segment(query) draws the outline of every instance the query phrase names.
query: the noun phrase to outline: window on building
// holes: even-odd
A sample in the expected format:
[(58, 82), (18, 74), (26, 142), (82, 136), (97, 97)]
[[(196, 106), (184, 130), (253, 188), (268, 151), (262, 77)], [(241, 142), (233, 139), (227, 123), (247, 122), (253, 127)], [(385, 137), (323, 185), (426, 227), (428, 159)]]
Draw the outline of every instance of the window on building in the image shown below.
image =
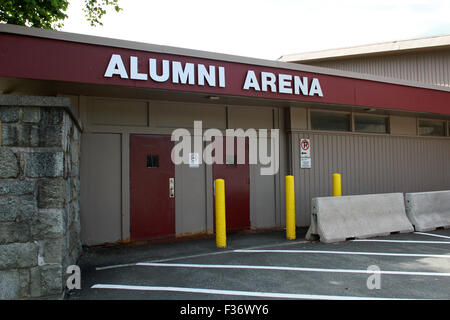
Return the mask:
[(445, 136), (446, 134), (446, 125), (445, 121), (435, 120), (419, 120), (419, 135), (424, 136)]
[(388, 117), (373, 116), (367, 115), (354, 115), (354, 127), (356, 132), (373, 133), (388, 133)]
[(158, 168), (159, 166), (159, 159), (158, 155), (147, 155), (147, 168)]
[(310, 115), (311, 119), (311, 128), (314, 130), (319, 130), (340, 131), (350, 131), (350, 114), (344, 113), (340, 113), (316, 111), (311, 111)]

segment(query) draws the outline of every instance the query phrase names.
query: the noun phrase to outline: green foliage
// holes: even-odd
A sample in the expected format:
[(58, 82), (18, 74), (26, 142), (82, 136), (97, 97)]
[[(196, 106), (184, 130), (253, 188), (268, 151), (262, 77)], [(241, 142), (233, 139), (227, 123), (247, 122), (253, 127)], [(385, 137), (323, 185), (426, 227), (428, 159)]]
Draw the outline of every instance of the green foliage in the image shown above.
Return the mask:
[(107, 12), (105, 8), (109, 6), (113, 6), (115, 11), (118, 12), (122, 10), (118, 5), (118, 0), (85, 0), (85, 8), (82, 8), (85, 14), (88, 21), (90, 22), (91, 26), (103, 25), (101, 21), (102, 16)]
[[(69, 16), (65, 13), (69, 4), (69, 0), (0, 0), (0, 22), (39, 28), (50, 29), (58, 29), (62, 28), (64, 20)], [(112, 6), (117, 13), (123, 9), (118, 6), (118, 0), (84, 0), (84, 6), (83, 10), (87, 20), (92, 26), (103, 25), (101, 21), (102, 16), (106, 13), (106, 7)]]
[(49, 1), (37, 0), (0, 0), (0, 21), (12, 24), (37, 27), (38, 28), (53, 29), (62, 27), (62, 21), (68, 17), (65, 13), (68, 6), (68, 0), (53, 0)]

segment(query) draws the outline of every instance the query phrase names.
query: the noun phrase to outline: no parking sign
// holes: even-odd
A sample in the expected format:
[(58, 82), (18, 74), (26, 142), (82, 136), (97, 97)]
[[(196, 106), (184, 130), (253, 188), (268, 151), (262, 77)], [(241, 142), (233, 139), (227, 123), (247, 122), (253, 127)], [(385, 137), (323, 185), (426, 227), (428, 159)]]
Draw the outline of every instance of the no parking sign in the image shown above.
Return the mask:
[(310, 139), (300, 139), (300, 154), (301, 158), (310, 158)]
[(311, 167), (311, 163), (310, 150), (311, 148), (310, 139), (302, 139), (304, 138), (300, 139), (300, 168), (305, 169), (310, 169)]

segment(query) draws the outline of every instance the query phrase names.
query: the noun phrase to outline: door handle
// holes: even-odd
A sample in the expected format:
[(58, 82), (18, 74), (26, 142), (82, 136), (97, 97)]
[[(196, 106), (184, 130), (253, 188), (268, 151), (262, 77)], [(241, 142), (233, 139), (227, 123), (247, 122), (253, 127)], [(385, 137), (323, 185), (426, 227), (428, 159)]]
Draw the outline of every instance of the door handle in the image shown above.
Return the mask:
[(175, 189), (174, 182), (174, 178), (169, 178), (169, 198), (174, 198), (175, 194), (175, 192), (174, 187)]

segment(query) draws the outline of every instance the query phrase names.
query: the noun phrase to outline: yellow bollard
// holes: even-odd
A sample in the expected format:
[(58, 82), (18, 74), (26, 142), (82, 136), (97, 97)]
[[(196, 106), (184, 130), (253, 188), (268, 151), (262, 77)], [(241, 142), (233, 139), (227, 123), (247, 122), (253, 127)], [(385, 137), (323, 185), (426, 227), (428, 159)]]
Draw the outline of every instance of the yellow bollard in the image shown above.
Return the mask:
[(342, 195), (341, 190), (341, 175), (337, 173), (334, 173), (332, 177), (333, 183), (333, 196), (340, 196)]
[(287, 239), (292, 240), (296, 240), (296, 234), (295, 211), (295, 195), (294, 180), (294, 176), (290, 175), (285, 177), (285, 183), (286, 205), (286, 235)]
[(225, 206), (225, 183), (223, 179), (215, 179), (215, 205), (216, 241), (216, 246), (219, 248), (226, 248), (226, 229)]

